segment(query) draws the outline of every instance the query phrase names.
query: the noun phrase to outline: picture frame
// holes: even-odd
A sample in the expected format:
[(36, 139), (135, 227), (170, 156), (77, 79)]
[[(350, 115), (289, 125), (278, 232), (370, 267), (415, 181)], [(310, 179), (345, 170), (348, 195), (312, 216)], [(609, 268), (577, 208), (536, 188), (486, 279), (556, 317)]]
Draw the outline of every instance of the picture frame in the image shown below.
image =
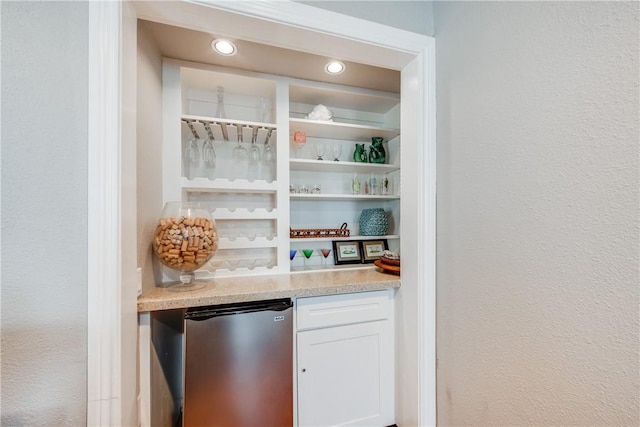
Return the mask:
[(336, 265), (349, 264), (353, 264), (362, 263), (362, 253), (361, 249), (360, 242), (356, 240), (350, 241), (332, 241), (333, 246), (334, 260)]
[(383, 254), (384, 250), (388, 250), (388, 242), (385, 238), (380, 240), (371, 240), (361, 241), (362, 263), (373, 263), (377, 260), (380, 259)]

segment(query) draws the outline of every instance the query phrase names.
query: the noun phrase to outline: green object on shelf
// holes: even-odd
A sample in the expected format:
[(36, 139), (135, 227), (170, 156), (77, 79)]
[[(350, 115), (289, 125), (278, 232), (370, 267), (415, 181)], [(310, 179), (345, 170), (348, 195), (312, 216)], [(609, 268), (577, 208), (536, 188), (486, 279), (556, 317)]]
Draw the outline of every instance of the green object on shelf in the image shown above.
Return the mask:
[(306, 259), (310, 258), (313, 253), (314, 250), (312, 249), (303, 249), (302, 251)]
[(386, 163), (386, 154), (385, 150), (383, 146), (383, 138), (379, 137), (372, 137), (372, 143), (369, 154), (369, 163), (373, 163), (382, 164)]
[(354, 162), (367, 163), (367, 153), (364, 147), (364, 144), (360, 144), (356, 143), (355, 145), (356, 147), (353, 156), (353, 160)]

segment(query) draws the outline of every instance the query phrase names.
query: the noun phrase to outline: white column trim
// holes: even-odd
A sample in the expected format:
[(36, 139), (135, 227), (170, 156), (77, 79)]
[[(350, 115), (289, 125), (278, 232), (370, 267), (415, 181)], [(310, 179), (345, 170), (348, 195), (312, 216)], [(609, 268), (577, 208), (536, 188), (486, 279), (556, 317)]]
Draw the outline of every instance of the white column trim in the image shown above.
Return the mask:
[(420, 425), (435, 426), (437, 421), (436, 412), (436, 269), (436, 88), (435, 39), (430, 38), (421, 56), (421, 97), (423, 101), (423, 116), (422, 131), (425, 143), (422, 147), (420, 156), (422, 163), (419, 180), (421, 184), (422, 194), (418, 217), (418, 222), (419, 235), (426, 237), (419, 241), (419, 253), (424, 255), (418, 265), (419, 293), (419, 363), (420, 411), (419, 415)]
[(121, 251), (120, 226), (120, 120), (121, 116), (120, 95), (120, 38), (121, 6), (120, 2), (89, 2), (89, 46), (88, 157), (88, 338), (87, 358), (88, 362), (87, 381), (87, 425), (119, 425), (121, 411), (120, 396), (120, 331), (121, 325), (120, 310), (120, 255)]

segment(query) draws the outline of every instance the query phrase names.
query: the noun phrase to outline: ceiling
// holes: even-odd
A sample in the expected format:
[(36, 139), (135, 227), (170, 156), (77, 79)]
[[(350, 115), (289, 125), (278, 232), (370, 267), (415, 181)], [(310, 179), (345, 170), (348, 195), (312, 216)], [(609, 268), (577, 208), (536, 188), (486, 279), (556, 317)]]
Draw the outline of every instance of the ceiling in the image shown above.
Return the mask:
[(345, 61), (346, 69), (342, 74), (332, 76), (324, 72), (324, 67), (329, 60), (334, 59), (341, 60), (341, 58), (333, 58), (280, 48), (242, 40), (233, 40), (239, 50), (235, 56), (222, 56), (213, 52), (209, 44), (217, 35), (149, 21), (140, 21), (146, 27), (156, 42), (163, 57), (197, 62), (276, 75), (281, 75), (315, 81), (328, 82), (395, 93), (400, 93), (400, 71), (393, 70)]

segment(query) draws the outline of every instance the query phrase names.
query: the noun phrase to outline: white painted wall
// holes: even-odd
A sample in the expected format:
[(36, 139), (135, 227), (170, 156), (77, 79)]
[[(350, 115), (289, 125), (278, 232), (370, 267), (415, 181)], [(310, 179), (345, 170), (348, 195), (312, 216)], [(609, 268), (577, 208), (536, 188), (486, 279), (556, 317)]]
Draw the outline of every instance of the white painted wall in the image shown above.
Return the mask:
[(297, 2), (324, 9), (350, 16), (429, 36), (433, 36), (433, 2), (429, 0), (389, 1), (368, 0), (350, 1), (341, 0), (339, 1), (325, 1), (311, 0), (309, 1), (297, 1)]
[(1, 379), (1, 425), (81, 425), (86, 424), (87, 316), (87, 130), (88, 4), (83, 2), (1, 2), (2, 111), (2, 200)]
[[(157, 223), (157, 219), (163, 209), (162, 192), (162, 125), (162, 56), (150, 33), (143, 22), (139, 21), (138, 28), (137, 110), (138, 114), (137, 121), (137, 209), (138, 219), (137, 223), (138, 235), (138, 265), (143, 268), (143, 290), (149, 291), (155, 287), (152, 258), (151, 243)], [(154, 277), (159, 277), (159, 272)]]
[(639, 3), (631, 2), (439, 2), (434, 5), (437, 47), (438, 147), (438, 268), (437, 272), (438, 354), (438, 416), (440, 425), (640, 425), (639, 338), (639, 124)]

